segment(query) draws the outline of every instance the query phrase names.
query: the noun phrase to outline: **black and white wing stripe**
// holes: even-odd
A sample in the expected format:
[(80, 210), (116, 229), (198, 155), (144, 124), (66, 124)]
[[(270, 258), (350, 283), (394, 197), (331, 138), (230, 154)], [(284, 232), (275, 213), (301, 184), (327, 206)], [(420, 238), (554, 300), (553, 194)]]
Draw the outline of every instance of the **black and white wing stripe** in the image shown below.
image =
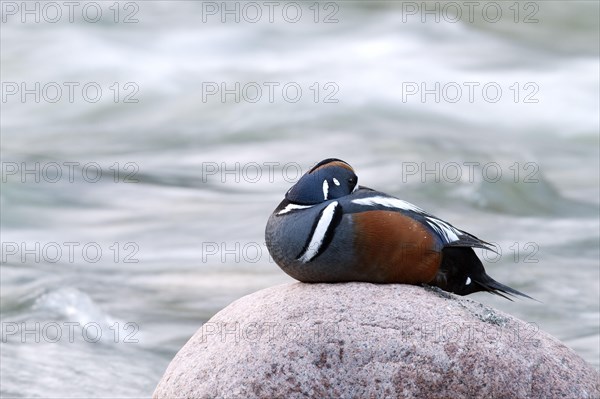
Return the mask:
[(397, 209), (408, 212), (422, 222), (431, 228), (440, 238), (445, 246), (457, 246), (478, 247), (496, 252), (492, 245), (472, 235), (453, 226), (449, 223), (429, 214), (422, 209), (408, 202), (396, 198), (378, 194), (351, 200), (353, 204), (365, 206), (390, 208)]
[(453, 226), (446, 222), (442, 220), (436, 218), (432, 216), (423, 215), (426, 222), (434, 231), (440, 235), (443, 241), (448, 244), (458, 241), (460, 241), (461, 232)]

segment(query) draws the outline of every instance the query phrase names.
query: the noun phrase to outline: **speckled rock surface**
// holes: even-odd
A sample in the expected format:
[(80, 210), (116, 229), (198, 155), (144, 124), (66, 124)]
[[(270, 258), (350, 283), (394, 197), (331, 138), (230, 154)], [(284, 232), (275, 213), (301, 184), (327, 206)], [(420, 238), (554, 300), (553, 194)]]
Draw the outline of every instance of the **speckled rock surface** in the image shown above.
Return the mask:
[(599, 398), (600, 374), (571, 350), (535, 326), (470, 300), (433, 289), (404, 285), (376, 285), (365, 283), (331, 284), (309, 284), (295, 283), (266, 289), (240, 299), (219, 312), (196, 333), (173, 359), (153, 395), (157, 398), (386, 398), (392, 397), (417, 398), (468, 398), (483, 397), (506, 398)]

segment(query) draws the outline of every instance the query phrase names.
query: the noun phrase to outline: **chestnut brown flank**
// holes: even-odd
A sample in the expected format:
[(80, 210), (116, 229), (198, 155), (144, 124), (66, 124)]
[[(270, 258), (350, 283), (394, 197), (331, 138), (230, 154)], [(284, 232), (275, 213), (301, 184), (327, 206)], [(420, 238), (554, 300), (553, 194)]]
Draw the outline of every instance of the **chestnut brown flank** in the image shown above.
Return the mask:
[(361, 232), (355, 238), (355, 248), (361, 266), (365, 268), (364, 272), (372, 276), (373, 282), (392, 283), (428, 283), (434, 278), (439, 268), (442, 258), (441, 253), (434, 250), (434, 239), (430, 232), (419, 222), (397, 212), (377, 210), (354, 214), (353, 218), (356, 224), (356, 231)]

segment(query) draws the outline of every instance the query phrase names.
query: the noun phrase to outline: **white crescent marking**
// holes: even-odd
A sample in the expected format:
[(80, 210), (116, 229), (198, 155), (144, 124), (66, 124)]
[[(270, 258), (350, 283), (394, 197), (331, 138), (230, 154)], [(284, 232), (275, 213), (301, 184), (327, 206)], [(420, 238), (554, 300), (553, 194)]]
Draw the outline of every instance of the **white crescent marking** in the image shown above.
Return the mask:
[(297, 259), (302, 262), (306, 263), (313, 259), (318, 252), (322, 244), (329, 226), (331, 224), (338, 202), (334, 201), (324, 209), (313, 233), (306, 251)]
[(281, 215), (289, 212), (293, 210), (294, 210), (310, 208), (314, 205), (304, 205), (292, 204), (293, 203), (289, 204), (283, 209), (277, 213), (277, 215)]

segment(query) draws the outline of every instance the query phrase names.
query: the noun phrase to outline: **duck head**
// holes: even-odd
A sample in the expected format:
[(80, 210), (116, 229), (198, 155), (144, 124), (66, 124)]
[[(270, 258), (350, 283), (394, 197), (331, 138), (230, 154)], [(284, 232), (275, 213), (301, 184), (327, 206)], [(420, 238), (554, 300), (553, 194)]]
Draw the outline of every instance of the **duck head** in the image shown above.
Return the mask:
[(305, 174), (299, 180), (286, 194), (285, 198), (290, 202), (303, 205), (312, 205), (338, 198), (351, 194), (357, 187), (358, 178), (349, 164), (339, 159), (331, 158), (321, 161)]

